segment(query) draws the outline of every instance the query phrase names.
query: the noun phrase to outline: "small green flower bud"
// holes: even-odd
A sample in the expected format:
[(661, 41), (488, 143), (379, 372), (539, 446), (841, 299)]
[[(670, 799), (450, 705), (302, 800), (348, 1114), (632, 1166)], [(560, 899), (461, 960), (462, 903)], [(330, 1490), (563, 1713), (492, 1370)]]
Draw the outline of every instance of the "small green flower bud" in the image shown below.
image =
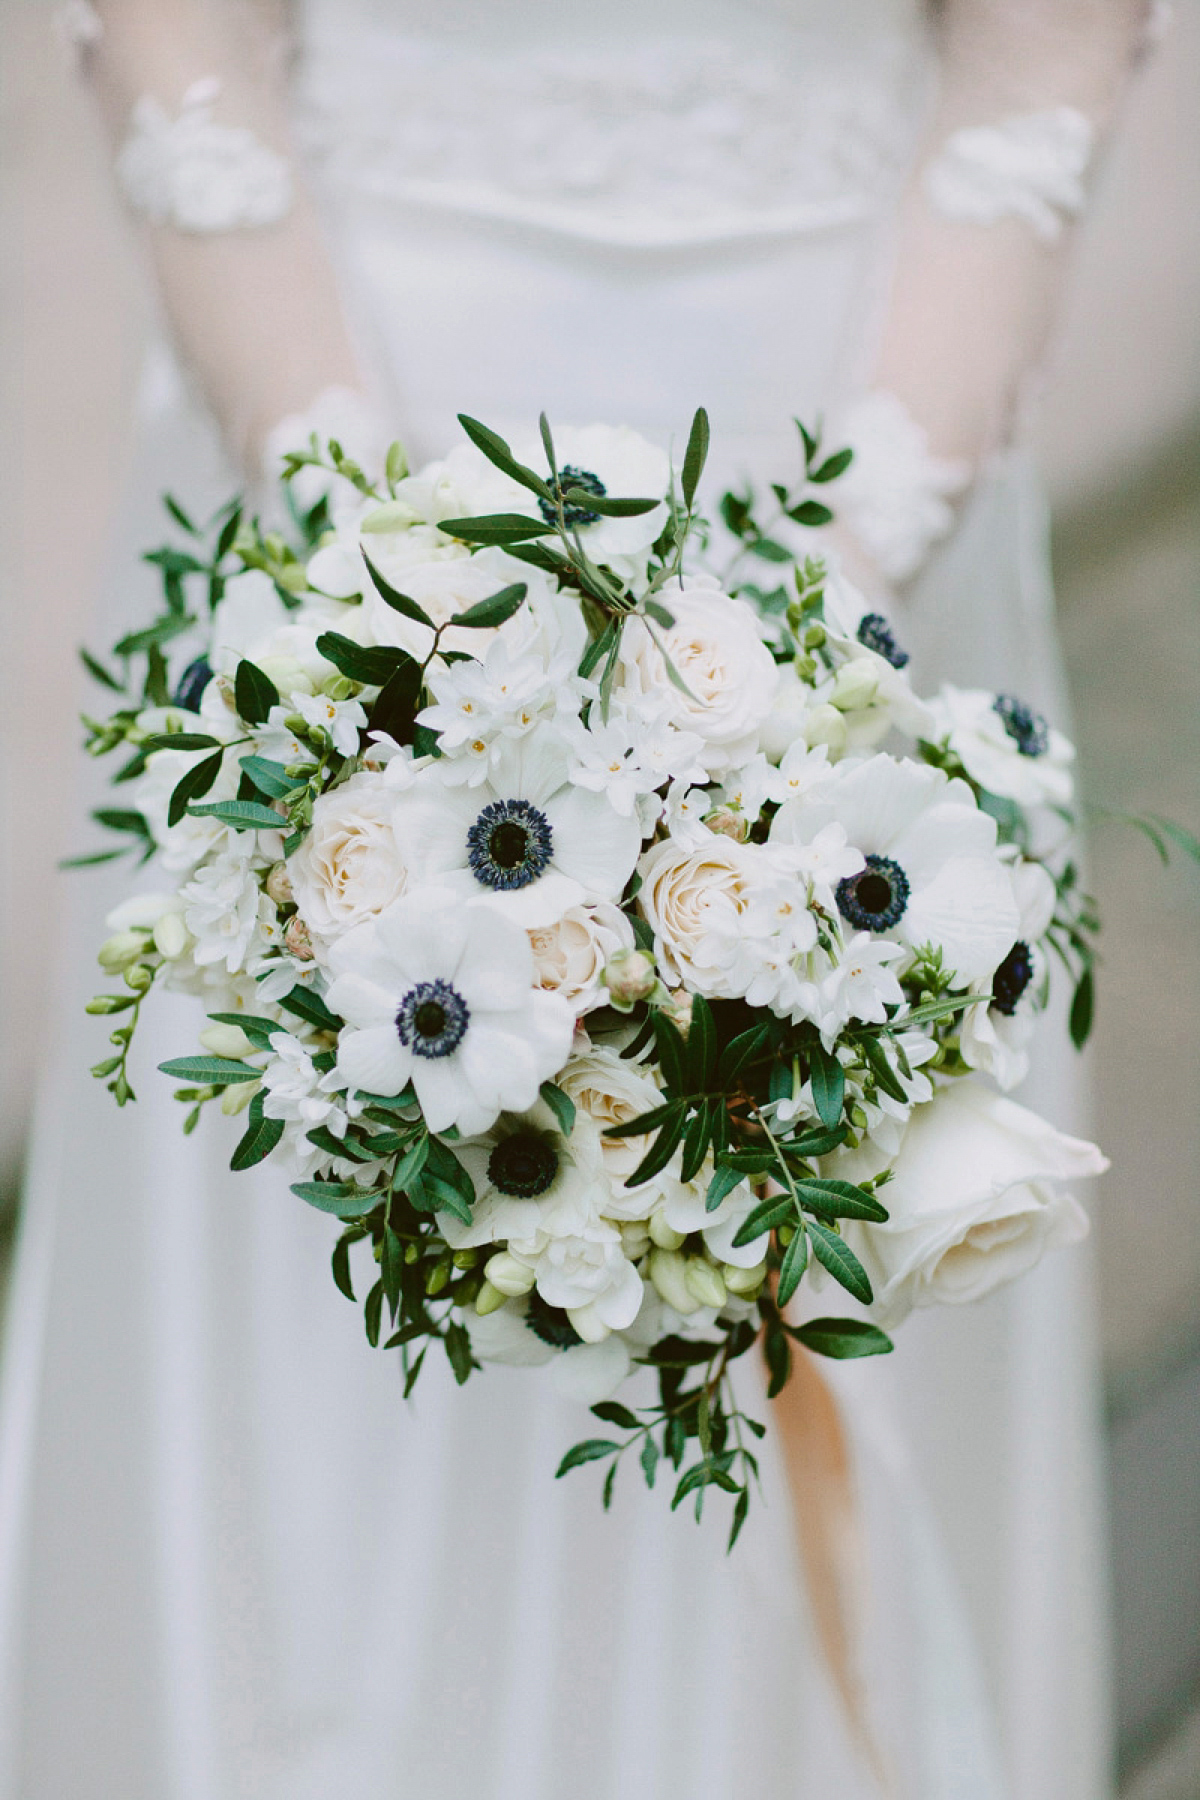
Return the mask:
[(491, 1257), (485, 1267), (485, 1285), (489, 1285), (507, 1297), (519, 1297), (529, 1292), (534, 1284), (534, 1272), (505, 1250)]
[(425, 1286), (426, 1294), (431, 1297), (442, 1291), (448, 1285), (451, 1275), (451, 1265), (448, 1259), (439, 1262), (427, 1275)]
[(661, 1212), (656, 1212), (650, 1220), (648, 1227), (649, 1235), (655, 1245), (665, 1250), (675, 1251), (679, 1249), (685, 1241), (685, 1235), (669, 1225)]
[(101, 995), (95, 997), (87, 1003), (84, 1010), (87, 1014), (101, 1016), (123, 1011), (129, 1002), (124, 996), (116, 995)]
[(144, 964), (137, 964), (125, 970), (123, 978), (130, 990), (136, 993), (145, 993), (152, 985), (154, 978), (154, 971), (148, 966)]
[(360, 691), (360, 685), (344, 675), (339, 673), (323, 683), (321, 691), (330, 699), (336, 702), (348, 699)]
[[(467, 1248), (456, 1251), (452, 1259), (454, 1268), (461, 1271), (465, 1271), (474, 1267), (478, 1260), (479, 1251), (472, 1248)], [(415, 1246), (408, 1246), (406, 1253), (406, 1261), (415, 1260)], [(410, 1258), (408, 1251), (413, 1253)]]
[(202, 1047), (212, 1055), (232, 1060), (241, 1060), (251, 1053), (253, 1048), (252, 1042), (239, 1026), (222, 1023), (212, 1023), (199, 1033), (199, 1041)]
[(120, 1067), (121, 1057), (116, 1055), (92, 1066), (91, 1074), (98, 1079), (102, 1079), (114, 1073), (116, 1069)]
[(827, 632), (825, 626), (818, 622), (814, 622), (807, 627), (802, 640), (804, 649), (810, 652), (822, 648), (827, 640)]
[(109, 937), (101, 946), (97, 956), (98, 964), (109, 973), (121, 972), (139, 959), (145, 952), (147, 941), (146, 934), (141, 931), (128, 930), (119, 932)]
[(306, 591), (308, 585), (306, 568), (302, 563), (290, 561), (274, 570), (275, 581), (288, 593), (299, 594)]
[(230, 1117), (236, 1117), (247, 1108), (261, 1084), (257, 1082), (240, 1082), (226, 1086), (220, 1101), (220, 1109), (223, 1114)]
[(766, 1261), (764, 1260), (750, 1268), (744, 1268), (729, 1264), (721, 1264), (721, 1271), (728, 1291), (740, 1297), (753, 1297), (764, 1281), (767, 1271)]
[(676, 1250), (656, 1248), (650, 1257), (650, 1277), (657, 1291), (665, 1303), (681, 1314), (688, 1315), (698, 1310), (700, 1303), (694, 1296), (687, 1282), (687, 1260)]
[(507, 1304), (508, 1297), (485, 1279), (475, 1299), (475, 1310), (479, 1316), (485, 1316), (498, 1310)]

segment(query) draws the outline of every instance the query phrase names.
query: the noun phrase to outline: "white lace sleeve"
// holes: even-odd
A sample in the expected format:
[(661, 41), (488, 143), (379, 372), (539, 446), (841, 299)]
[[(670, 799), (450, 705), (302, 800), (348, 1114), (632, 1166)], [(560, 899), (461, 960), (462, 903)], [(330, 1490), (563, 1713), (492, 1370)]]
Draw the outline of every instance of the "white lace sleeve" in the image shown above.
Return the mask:
[(361, 363), (346, 324), (330, 260), (291, 146), (285, 70), (287, 37), (278, 0), (97, 0), (93, 7), (76, 0), (59, 20), (77, 45), (82, 66), (100, 101), (114, 142), (115, 175), (124, 197), (145, 224), (165, 309), (185, 363), (197, 375), (233, 453), (251, 478), (258, 475), (265, 440), (278, 419), (307, 411), (317, 394), (332, 388), (365, 392)]
[(1161, 13), (1142, 0), (939, 0), (932, 9), (941, 67), (938, 99), (902, 212), (888, 297), (868, 371), (867, 394), (841, 428), (859, 435), (858, 467), (847, 479), (844, 520), (880, 573), (893, 581), (908, 581), (955, 522), (956, 502), (1011, 434), (1025, 394), (1040, 365), (1063, 276), (1067, 229), (1083, 210), (1098, 146), (1115, 113), (1129, 71)]

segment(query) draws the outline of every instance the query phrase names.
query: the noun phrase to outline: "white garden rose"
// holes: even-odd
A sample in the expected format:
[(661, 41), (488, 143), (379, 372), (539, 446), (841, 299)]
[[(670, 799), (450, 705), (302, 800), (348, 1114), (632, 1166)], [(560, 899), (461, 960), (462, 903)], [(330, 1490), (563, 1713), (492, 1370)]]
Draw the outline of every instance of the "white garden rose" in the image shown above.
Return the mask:
[[(779, 679), (774, 657), (762, 641), (760, 622), (747, 602), (727, 597), (712, 579), (701, 577), (667, 583), (657, 597), (675, 621), (670, 628), (655, 625), (653, 635), (644, 621), (631, 618), (624, 627), (616, 689), (617, 697), (656, 694), (667, 698), (671, 722), (703, 740), (697, 757), (710, 773), (745, 764), (758, 750), (761, 723), (771, 709)], [(664, 661), (664, 649), (689, 692), (685, 694), (670, 682)]]
[(666, 979), (711, 996), (728, 992), (732, 966), (727, 958), (737, 941), (738, 924), (775, 871), (765, 865), (763, 847), (739, 842), (719, 834), (711, 834), (709, 840), (691, 849), (668, 838), (651, 847), (639, 864), (642, 881), (638, 902), (654, 933), (655, 957)]
[(341, 786), (321, 796), (313, 806), (312, 827), (287, 865), (298, 910), (311, 932), (326, 944), (381, 912), (408, 889), (409, 870), (392, 825), (395, 793), (381, 774), (363, 770)]
[(624, 912), (608, 902), (571, 906), (557, 922), (528, 931), (534, 955), (534, 984), (547, 991), (559, 993), (580, 1015), (605, 1002), (608, 996), (602, 978), (606, 961), (619, 951), (632, 951), (634, 944), (633, 928)]
[[(873, 1315), (887, 1328), (900, 1322), (914, 1307), (975, 1300), (1034, 1267), (1045, 1251), (1077, 1242), (1088, 1232), (1088, 1219), (1066, 1185), (1104, 1172), (1108, 1161), (1093, 1144), (1065, 1135), (1038, 1116), (968, 1077), (939, 1090), (932, 1101), (915, 1109), (880, 1196), (890, 1215), (886, 1224), (843, 1223), (843, 1236), (865, 1266), (874, 1290)], [(877, 1151), (864, 1150), (829, 1161), (825, 1172), (856, 1180), (880, 1165)]]
[(650, 1141), (642, 1137), (608, 1138), (603, 1135), (609, 1127), (623, 1124), (662, 1105), (663, 1094), (640, 1063), (621, 1057), (616, 1051), (601, 1045), (572, 1055), (555, 1080), (576, 1106), (580, 1121), (588, 1121), (599, 1136), (601, 1155), (615, 1193), (605, 1210), (615, 1216), (645, 1217), (653, 1202), (643, 1199), (636, 1201), (631, 1212), (625, 1203), (630, 1196), (622, 1186), (645, 1154)]

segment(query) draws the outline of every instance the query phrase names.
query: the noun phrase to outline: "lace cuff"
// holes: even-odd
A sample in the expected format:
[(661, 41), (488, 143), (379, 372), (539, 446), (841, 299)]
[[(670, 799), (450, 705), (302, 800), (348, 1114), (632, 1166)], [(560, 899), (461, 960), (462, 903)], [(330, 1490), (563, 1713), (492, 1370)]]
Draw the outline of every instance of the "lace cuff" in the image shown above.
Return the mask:
[(880, 573), (892, 582), (904, 582), (918, 573), (935, 545), (950, 533), (955, 521), (954, 499), (968, 488), (972, 468), (966, 461), (940, 458), (931, 453), (927, 434), (895, 394), (876, 390), (858, 400), (840, 421), (839, 433), (854, 449), (854, 459), (839, 486), (843, 517), (860, 546), (868, 553)]
[(154, 225), (169, 224), (186, 233), (201, 234), (250, 229), (278, 222), (289, 212), (293, 201), (293, 183), (287, 161), (245, 128), (217, 123), (212, 114), (221, 86), (214, 78), (196, 82), (185, 91), (178, 116), (174, 118), (152, 96), (142, 96), (133, 108), (129, 132), (116, 160), (117, 179), (128, 202)]
[(1081, 213), (1086, 199), (1084, 180), (1094, 151), (1095, 131), (1091, 121), (1075, 107), (1065, 106), (1009, 118), (998, 124), (965, 128), (952, 133), (924, 172), (924, 189), (929, 200), (940, 213), (953, 219), (990, 224), (1008, 216), (1024, 220), (1043, 241), (1050, 244), (1060, 237), (1065, 221)]

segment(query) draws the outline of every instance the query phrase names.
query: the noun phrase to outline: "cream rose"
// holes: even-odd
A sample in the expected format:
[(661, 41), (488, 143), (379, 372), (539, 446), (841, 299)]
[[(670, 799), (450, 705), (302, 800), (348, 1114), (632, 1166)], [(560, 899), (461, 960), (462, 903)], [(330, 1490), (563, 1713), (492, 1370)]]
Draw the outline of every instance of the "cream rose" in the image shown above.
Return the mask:
[[(887, 1223), (867, 1226), (845, 1222), (844, 1238), (863, 1263), (874, 1287), (874, 1315), (885, 1327), (899, 1323), (913, 1307), (976, 1300), (1035, 1266), (1045, 1251), (1079, 1241), (1088, 1232), (1088, 1218), (1064, 1184), (1103, 1173), (1108, 1162), (1094, 1145), (1063, 1134), (1030, 1111), (966, 1077), (939, 1091), (932, 1101), (915, 1109), (892, 1167), (893, 1178), (879, 1193), (890, 1214)], [(868, 1168), (853, 1169), (858, 1156), (831, 1160), (825, 1173), (860, 1177)]]
[(557, 922), (528, 931), (534, 955), (534, 984), (547, 991), (556, 992), (573, 1005), (578, 1015), (604, 1002), (608, 995), (601, 979), (606, 962), (618, 951), (634, 948), (633, 928), (618, 907), (605, 903), (570, 906)]
[[(605, 1138), (602, 1133), (611, 1126), (623, 1124), (659, 1106), (664, 1096), (640, 1065), (603, 1046), (572, 1055), (555, 1080), (573, 1101), (582, 1120), (590, 1123), (598, 1133), (605, 1170), (613, 1184), (616, 1199), (606, 1210), (617, 1216), (625, 1216), (623, 1184), (647, 1151), (649, 1141), (643, 1137)], [(628, 1216), (645, 1217), (649, 1204), (643, 1199)]]
[(314, 802), (312, 828), (287, 864), (299, 913), (315, 938), (327, 944), (368, 919), (376, 916), (407, 890), (409, 871), (393, 830), (394, 793), (381, 774), (364, 770)]
[(668, 982), (678, 982), (711, 996), (741, 990), (730, 988), (729, 948), (738, 942), (737, 924), (762, 885), (764, 849), (716, 834), (694, 849), (668, 838), (650, 848), (639, 864), (642, 881), (638, 902), (653, 931), (657, 963)]
[[(623, 635), (617, 693), (663, 695), (669, 703), (672, 723), (702, 738), (701, 761), (710, 773), (746, 763), (758, 751), (760, 724), (771, 709), (779, 678), (774, 658), (762, 641), (760, 623), (748, 603), (727, 596), (713, 584), (701, 579), (668, 583), (657, 597), (675, 620), (671, 628), (654, 627), (655, 637), (641, 620), (628, 621)], [(690, 693), (684, 694), (670, 682), (656, 636)]]

